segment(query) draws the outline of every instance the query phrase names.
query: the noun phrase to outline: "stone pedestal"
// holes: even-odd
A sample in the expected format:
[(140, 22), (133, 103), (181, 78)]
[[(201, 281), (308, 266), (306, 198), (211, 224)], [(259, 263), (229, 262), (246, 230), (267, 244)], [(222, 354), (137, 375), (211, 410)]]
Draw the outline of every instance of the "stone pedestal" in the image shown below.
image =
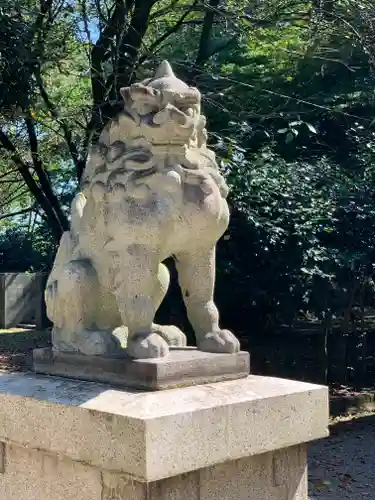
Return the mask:
[(159, 358), (135, 359), (126, 356), (121, 358), (111, 358), (99, 356), (89, 356), (73, 353), (56, 352), (49, 348), (34, 349), (33, 356), (33, 366), (36, 373), (59, 376), (103, 383), (108, 383), (115, 386), (148, 390), (162, 390), (243, 378), (248, 376), (250, 369), (250, 358), (248, 352), (241, 352), (230, 354), (211, 353), (203, 352), (191, 347), (179, 348), (172, 348), (168, 356)]
[(142, 392), (134, 390), (116, 390), (95, 383), (29, 374), (1, 374), (0, 379), (0, 500), (139, 500), (307, 500), (306, 442), (326, 436), (328, 421), (328, 396), (326, 388), (292, 381), (253, 376), (237, 380), (155, 392)]

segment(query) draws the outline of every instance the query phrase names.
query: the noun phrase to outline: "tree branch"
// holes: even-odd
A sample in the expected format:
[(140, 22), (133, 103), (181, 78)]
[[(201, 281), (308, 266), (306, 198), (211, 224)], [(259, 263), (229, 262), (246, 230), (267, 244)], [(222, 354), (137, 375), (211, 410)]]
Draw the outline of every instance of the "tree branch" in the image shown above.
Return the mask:
[(40, 0), (40, 10), (37, 16), (34, 24), (32, 29), (34, 40), (36, 37), (36, 54), (33, 54), (33, 59), (35, 63), (39, 59), (42, 55), (44, 47), (43, 48), (43, 43), (49, 27), (51, 27), (53, 20), (53, 13), (52, 8), (53, 4), (53, 0)]
[(8, 214), (0, 215), (0, 220), (13, 217), (31, 212), (32, 211), (36, 208), (35, 207), (34, 205), (24, 209), (14, 212)]
[(21, 190), (25, 187), (21, 184), (16, 190), (12, 192), (8, 198), (1, 200), (1, 204), (0, 208), (1, 208), (8, 205), (12, 203), (23, 196), (30, 191), (29, 190), (28, 188)]
[(14, 168), (16, 169), (11, 169), (5, 173), (0, 175), (0, 179), (3, 179), (9, 175), (15, 172), (19, 171), (18, 168)]
[(79, 167), (79, 154), (78, 149), (72, 138), (72, 133), (65, 120), (61, 119), (58, 112), (56, 107), (49, 97), (47, 92), (44, 86), (39, 67), (35, 74), (37, 84), (42, 98), (49, 111), (52, 116), (60, 125), (71, 156), (75, 166), (78, 178), (80, 176)]
[(212, 30), (214, 20), (217, 8), (218, 8), (220, 0), (209, 0), (209, 8), (206, 13), (204, 19), (200, 40), (198, 52), (195, 63), (195, 66), (198, 68), (204, 64), (210, 56), (208, 48)]
[(79, 181), (85, 165), (88, 149), (93, 137), (98, 138), (99, 131), (105, 124), (107, 120), (107, 115), (110, 116), (112, 111), (112, 105), (108, 101), (107, 96), (108, 82), (105, 81), (104, 75), (103, 64), (110, 56), (110, 49), (116, 35), (121, 35), (126, 24), (127, 18), (134, 5), (135, 0), (117, 0), (110, 16), (96, 43), (91, 52), (91, 83), (93, 99), (91, 111), (91, 118), (86, 128), (86, 132), (82, 147), (82, 152), (78, 160), (77, 171)]
[(91, 35), (88, 23), (87, 9), (86, 0), (78, 0), (81, 8), (83, 21), (84, 26), (84, 30), (90, 47), (92, 46), (92, 42)]
[(161, 9), (150, 16), (150, 21), (156, 19), (154, 18), (160, 17), (172, 11), (180, 1), (181, 0), (172, 0), (170, 5), (167, 7)]
[(197, 4), (198, 4), (199, 0), (195, 0), (192, 5), (188, 8), (176, 23), (175, 25), (168, 30), (160, 37), (155, 41), (153, 42), (149, 48), (148, 53), (144, 55), (140, 58), (139, 63), (142, 64), (157, 47), (173, 34), (177, 32), (182, 25), (183, 25), (186, 18), (194, 9)]
[(116, 84), (116, 92), (119, 93), (120, 89), (130, 84), (134, 71), (140, 47), (141, 47), (143, 38), (147, 30), (151, 10), (156, 0), (136, 0), (130, 25), (126, 35), (123, 39), (120, 48), (120, 55), (118, 63), (118, 76)]
[(49, 201), (38, 184), (37, 184), (30, 171), (30, 165), (24, 162), (18, 153), (15, 146), (4, 132), (0, 128), (0, 142), (4, 148), (9, 152), (12, 160), (15, 164), (30, 191), (46, 215), (52, 230), (56, 239), (59, 240), (62, 232), (60, 224), (55, 213), (51, 208)]
[[(118, 0), (115, 7), (110, 20), (100, 36), (92, 52), (92, 80), (93, 98), (92, 115), (86, 131), (84, 147), (88, 148), (93, 139), (97, 139), (100, 131), (105, 125), (119, 110), (120, 106), (110, 101), (109, 97), (111, 93), (119, 93), (120, 88), (129, 84), (133, 74), (139, 50), (145, 33), (147, 29), (149, 16), (152, 7), (156, 0)], [(113, 74), (104, 82), (102, 66), (103, 62), (108, 59), (110, 48), (114, 38), (119, 33), (120, 39), (118, 46), (119, 57), (117, 61), (118, 75)], [(122, 34), (126, 24), (126, 19), (132, 9), (132, 19), (125, 35)], [(80, 158), (80, 168), (83, 169), (86, 152)], [(125, 15), (120, 16), (121, 12)]]
[(132, 0), (117, 0), (111, 17), (102, 31), (96, 43), (91, 52), (91, 71), (92, 75), (91, 79), (93, 96), (93, 107), (94, 109), (104, 101), (106, 91), (105, 82), (103, 76), (103, 70), (102, 65), (108, 57), (109, 49), (116, 34), (121, 32), (127, 16), (132, 6), (133, 2)]
[(39, 180), (42, 189), (46, 197), (49, 201), (53, 209), (60, 224), (62, 230), (65, 231), (69, 229), (68, 219), (62, 210), (58, 199), (53, 191), (48, 177), (43, 166), (38, 149), (38, 142), (33, 118), (29, 114), (25, 117), (25, 121), (28, 134), (30, 147), (34, 168)]

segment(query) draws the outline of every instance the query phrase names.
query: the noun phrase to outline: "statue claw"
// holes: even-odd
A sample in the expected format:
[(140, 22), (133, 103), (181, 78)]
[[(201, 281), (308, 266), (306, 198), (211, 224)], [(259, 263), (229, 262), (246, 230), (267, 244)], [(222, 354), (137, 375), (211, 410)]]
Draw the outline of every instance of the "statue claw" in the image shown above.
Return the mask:
[(134, 358), (140, 359), (151, 358), (158, 358), (167, 356), (169, 353), (169, 348), (167, 342), (159, 335), (155, 333), (151, 333), (147, 334), (136, 334), (131, 336), (128, 340), (127, 351), (128, 355)]

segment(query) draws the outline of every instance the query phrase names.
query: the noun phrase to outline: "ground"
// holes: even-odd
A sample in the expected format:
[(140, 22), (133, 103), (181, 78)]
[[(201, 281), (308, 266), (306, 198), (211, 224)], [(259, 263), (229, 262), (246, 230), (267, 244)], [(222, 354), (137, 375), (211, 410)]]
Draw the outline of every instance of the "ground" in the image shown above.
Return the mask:
[(33, 349), (39, 347), (44, 347), (50, 345), (51, 339), (51, 334), (50, 329), (38, 330), (31, 326), (26, 326), (7, 329), (0, 329), (0, 369), (26, 369), (31, 366)]
[(309, 452), (309, 474), (310, 500), (375, 500), (375, 414), (360, 418), (337, 423), (331, 427), (331, 436), (327, 439), (311, 444)]

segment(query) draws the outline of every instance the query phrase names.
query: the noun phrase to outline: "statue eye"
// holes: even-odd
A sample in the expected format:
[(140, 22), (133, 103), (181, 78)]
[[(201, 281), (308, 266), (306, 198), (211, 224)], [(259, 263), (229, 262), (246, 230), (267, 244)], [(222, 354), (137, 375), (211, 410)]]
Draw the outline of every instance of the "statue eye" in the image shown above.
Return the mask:
[(156, 105), (147, 103), (143, 103), (139, 102), (140, 103), (135, 103), (133, 106), (137, 111), (140, 116), (145, 117), (147, 116), (158, 112), (158, 108)]
[(194, 116), (194, 110), (190, 107), (182, 106), (177, 108), (186, 115), (189, 116)]

